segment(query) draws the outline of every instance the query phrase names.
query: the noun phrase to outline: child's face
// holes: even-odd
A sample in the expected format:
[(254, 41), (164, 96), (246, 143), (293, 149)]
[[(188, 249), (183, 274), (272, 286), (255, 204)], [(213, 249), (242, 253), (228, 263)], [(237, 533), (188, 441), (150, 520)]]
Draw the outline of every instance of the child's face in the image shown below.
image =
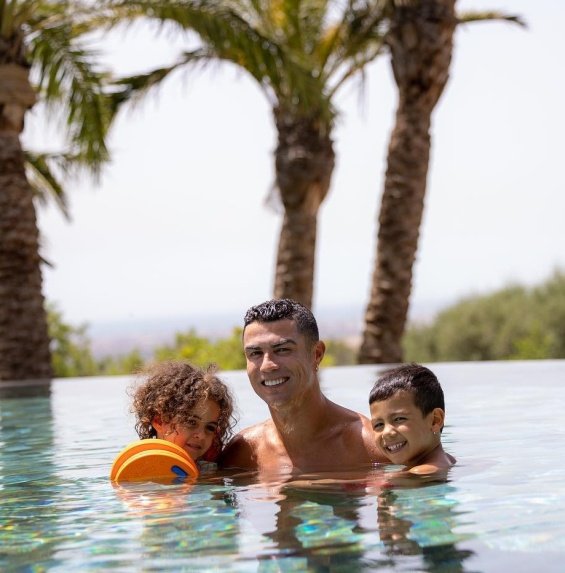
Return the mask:
[(370, 407), (373, 430), (377, 446), (392, 463), (401, 465), (412, 466), (418, 463), (438, 445), (438, 438), (432, 433), (439, 430), (434, 427), (434, 412), (430, 412), (426, 417), (416, 406), (411, 393), (406, 391), (399, 391), (387, 400), (373, 402)]
[(153, 422), (158, 438), (167, 440), (181, 447), (195, 460), (201, 458), (211, 446), (217, 431), (220, 412), (220, 406), (214, 401), (209, 399), (197, 406), (191, 413), (187, 420), (184, 420), (180, 423), (159, 423)]

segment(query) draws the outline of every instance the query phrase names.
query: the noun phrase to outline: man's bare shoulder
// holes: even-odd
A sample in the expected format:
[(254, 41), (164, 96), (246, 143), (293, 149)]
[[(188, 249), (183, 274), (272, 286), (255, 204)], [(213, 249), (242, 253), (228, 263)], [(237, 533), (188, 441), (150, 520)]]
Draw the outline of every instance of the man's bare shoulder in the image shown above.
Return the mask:
[(335, 427), (340, 429), (341, 437), (347, 449), (352, 453), (358, 457), (359, 462), (376, 462), (381, 463), (389, 461), (380, 451), (375, 442), (371, 421), (367, 417), (360, 413), (336, 404), (335, 417), (336, 423)]
[(361, 413), (349, 410), (349, 416), (352, 422), (347, 425), (347, 430), (345, 440), (350, 443), (350, 447), (354, 448), (356, 444), (361, 444), (366, 453), (370, 462), (386, 463), (388, 460), (380, 451), (376, 444), (373, 432), (371, 421)]
[(370, 422), (366, 416), (357, 411), (355, 411), (334, 402), (328, 401), (330, 405), (330, 410), (332, 414), (340, 421), (355, 422), (357, 421), (364, 424)]
[(351, 410), (337, 404), (333, 404), (334, 408), (334, 412), (332, 414), (334, 420), (334, 424), (343, 431), (354, 436), (362, 435), (364, 439), (368, 436), (372, 437), (372, 428), (371, 421), (365, 416), (359, 412)]
[(264, 438), (268, 431), (268, 427), (272, 425), (272, 421), (268, 420), (244, 429), (234, 436), (226, 446), (222, 452), (218, 461), (220, 467), (227, 468), (255, 469), (258, 467), (257, 452), (259, 445)]

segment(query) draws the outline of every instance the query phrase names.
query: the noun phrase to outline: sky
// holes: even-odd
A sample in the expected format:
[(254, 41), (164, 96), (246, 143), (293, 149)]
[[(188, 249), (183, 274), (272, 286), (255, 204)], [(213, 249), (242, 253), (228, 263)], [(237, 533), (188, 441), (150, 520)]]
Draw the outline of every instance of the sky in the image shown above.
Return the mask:
[[(268, 101), (251, 79), (230, 67), (217, 67), (175, 75), (141, 106), (120, 116), (111, 136), (112, 163), (106, 168), (99, 186), (84, 176), (67, 184), (72, 221), (68, 223), (54, 207), (39, 210), (38, 217), (44, 255), (54, 266), (44, 269), (44, 294), (72, 324), (87, 323), (94, 330), (110, 324), (135, 324), (141, 321), (176, 320), (187, 329), (222, 316), (229, 328), (238, 323), (246, 308), (271, 297), (281, 215), (265, 205), (274, 178), (273, 159), (276, 137)], [(563, 71), (565, 4), (557, 0), (460, 1), (457, 9), (498, 9), (522, 16), (529, 28), (496, 22), (458, 26), (449, 83), (433, 115), (432, 149), (424, 216), (414, 274), (410, 316), (419, 319), (466, 296), (484, 293), (515, 283), (533, 285), (547, 279), (556, 268), (565, 269), (565, 194), (564, 190), (565, 76)], [(386, 153), (396, 105), (396, 93), (387, 55), (369, 67), (364, 88), (355, 80), (342, 91), (337, 101), (340, 114), (334, 135), (337, 160), (329, 194), (319, 213), (314, 313), (345, 308), (360, 325), (368, 298), (375, 255), (376, 224), (386, 165)], [(106, 38), (107, 64), (120, 73), (137, 72), (172, 60), (182, 45), (147, 29)], [(45, 129), (40, 108), (27, 119), (24, 144), (33, 149), (54, 141)]]

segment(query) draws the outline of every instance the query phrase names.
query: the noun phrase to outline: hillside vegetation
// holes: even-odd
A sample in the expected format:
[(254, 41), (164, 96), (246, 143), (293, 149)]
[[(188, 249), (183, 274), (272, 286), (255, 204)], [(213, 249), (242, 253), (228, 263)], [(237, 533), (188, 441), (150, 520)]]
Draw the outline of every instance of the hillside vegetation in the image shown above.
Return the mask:
[[(550, 359), (565, 358), (565, 273), (557, 272), (549, 279), (536, 287), (510, 286), (490, 294), (468, 297), (440, 312), (431, 323), (410, 326), (404, 338), (404, 360), (419, 362), (506, 360), (519, 359)], [(72, 326), (65, 323), (60, 312), (51, 306), (48, 312), (49, 330), (52, 343), (53, 368), (57, 377), (131, 374), (141, 369), (147, 361), (174, 359), (184, 359), (201, 366), (216, 362), (221, 370), (234, 370), (245, 369), (245, 359), (241, 345), (241, 328), (234, 328), (228, 338), (212, 339), (201, 336), (193, 329), (175, 334), (172, 343), (156, 347), (149, 358), (136, 349), (126, 354), (97, 359), (93, 356), (86, 326)], [(327, 351), (322, 366), (354, 364), (356, 349), (348, 342), (340, 340), (326, 340)]]
[(550, 359), (565, 358), (565, 273), (557, 272), (549, 279), (536, 287), (511, 286), (487, 295), (469, 297), (439, 313), (432, 323), (425, 325), (416, 325), (409, 328), (403, 342), (406, 361), (422, 362), (504, 360), (519, 359)]

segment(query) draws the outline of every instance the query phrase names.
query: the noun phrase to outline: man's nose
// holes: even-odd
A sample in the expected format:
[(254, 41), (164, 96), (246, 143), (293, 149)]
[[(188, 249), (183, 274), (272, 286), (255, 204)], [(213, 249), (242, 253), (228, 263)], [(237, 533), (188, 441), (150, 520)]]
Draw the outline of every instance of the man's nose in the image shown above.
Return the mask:
[(273, 359), (271, 354), (266, 352), (263, 356), (261, 364), (261, 371), (271, 371), (276, 369), (277, 368), (277, 364), (276, 363)]

